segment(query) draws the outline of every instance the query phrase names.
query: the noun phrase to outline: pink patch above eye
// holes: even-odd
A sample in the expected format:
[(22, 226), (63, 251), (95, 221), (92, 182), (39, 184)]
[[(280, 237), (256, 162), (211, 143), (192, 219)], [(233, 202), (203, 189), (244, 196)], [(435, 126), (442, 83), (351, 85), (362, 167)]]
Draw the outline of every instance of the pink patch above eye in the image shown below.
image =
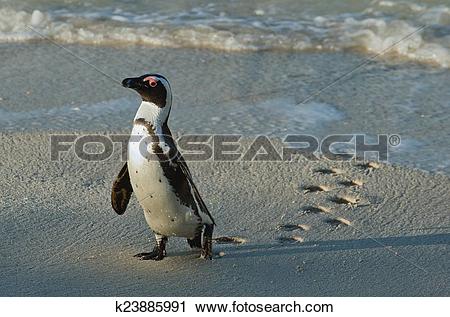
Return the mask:
[(157, 86), (157, 82), (156, 78), (153, 77), (153, 76), (149, 76), (143, 79), (144, 83), (145, 81), (149, 81), (148, 82), (151, 87), (155, 87)]

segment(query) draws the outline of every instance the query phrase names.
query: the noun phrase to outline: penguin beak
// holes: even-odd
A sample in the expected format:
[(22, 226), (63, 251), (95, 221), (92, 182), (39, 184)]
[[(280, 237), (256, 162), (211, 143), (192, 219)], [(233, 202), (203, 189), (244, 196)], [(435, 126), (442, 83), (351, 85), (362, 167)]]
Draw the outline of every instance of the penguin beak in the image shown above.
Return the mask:
[(140, 87), (141, 85), (141, 79), (139, 78), (126, 78), (122, 81), (122, 85), (127, 88), (135, 89)]

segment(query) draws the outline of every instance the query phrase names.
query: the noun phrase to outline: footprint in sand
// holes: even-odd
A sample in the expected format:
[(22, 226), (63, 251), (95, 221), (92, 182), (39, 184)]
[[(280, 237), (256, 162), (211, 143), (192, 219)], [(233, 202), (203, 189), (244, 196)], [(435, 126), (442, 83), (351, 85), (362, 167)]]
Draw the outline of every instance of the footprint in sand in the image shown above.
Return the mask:
[(381, 164), (377, 162), (368, 162), (366, 163), (359, 164), (355, 165), (362, 169), (365, 170), (366, 174), (370, 174), (373, 170), (378, 169), (381, 167)]
[(278, 225), (276, 229), (282, 231), (291, 231), (298, 230), (309, 231), (311, 228), (312, 227), (306, 224), (281, 224), (283, 225)]
[(344, 218), (340, 217), (334, 217), (336, 218), (331, 218), (325, 219), (325, 223), (326, 223), (332, 226), (336, 229), (343, 225), (346, 226), (350, 226), (352, 222)]
[(216, 243), (219, 244), (233, 244), (237, 245), (246, 243), (247, 241), (246, 239), (239, 237), (232, 237), (222, 236), (224, 237), (219, 237), (211, 239)]
[(360, 187), (364, 184), (362, 180), (358, 179), (353, 179), (351, 180), (346, 180), (339, 182), (340, 185), (348, 187)]
[(326, 185), (310, 185), (312, 186), (307, 186), (303, 187), (303, 191), (304, 193), (317, 192), (326, 192), (330, 191), (334, 189), (332, 186)]
[(303, 212), (307, 214), (310, 213), (331, 213), (331, 209), (327, 207), (319, 205), (315, 205), (317, 206), (307, 206), (303, 208)]
[[(223, 236), (221, 237), (213, 238), (212, 241), (217, 244), (230, 244), (239, 245), (243, 244), (247, 242), (247, 239), (246, 239), (239, 237), (233, 237)], [(221, 251), (216, 254), (215, 253), (215, 258), (221, 258), (225, 256), (227, 256), (226, 255), (225, 251)]]
[(356, 165), (364, 169), (379, 169), (381, 166), (381, 164), (377, 162), (372, 161), (370, 162), (363, 163)]
[(357, 208), (357, 205), (360, 200), (359, 198), (349, 195), (338, 195), (331, 198), (330, 197), (330, 201), (331, 201), (338, 204), (345, 205), (356, 206)]
[[(311, 226), (306, 224), (284, 224), (277, 226), (276, 230), (283, 231), (292, 231), (296, 230), (309, 231), (311, 228)], [(281, 236), (277, 238), (277, 241), (281, 243), (300, 243), (304, 242), (304, 238), (298, 235), (287, 236)]]
[(323, 169), (319, 169), (315, 171), (317, 173), (329, 175), (339, 175), (344, 174), (344, 171), (342, 169), (336, 168), (325, 169), (327, 168)]

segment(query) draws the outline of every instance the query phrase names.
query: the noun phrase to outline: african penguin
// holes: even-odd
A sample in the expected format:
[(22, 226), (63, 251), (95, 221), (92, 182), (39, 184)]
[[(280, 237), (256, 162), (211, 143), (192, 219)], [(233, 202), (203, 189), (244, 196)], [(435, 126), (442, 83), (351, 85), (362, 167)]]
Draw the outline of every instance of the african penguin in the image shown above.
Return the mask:
[(166, 254), (165, 250), (167, 241), (170, 236), (186, 237), (190, 246), (201, 248), (201, 258), (212, 259), (212, 234), (215, 223), (195, 185), (188, 167), (173, 140), (168, 124), (168, 118), (171, 110), (172, 96), (170, 84), (164, 76), (157, 74), (148, 74), (135, 78), (127, 78), (122, 81), (123, 86), (137, 91), (142, 96), (142, 101), (134, 119), (133, 127), (130, 140), (128, 144), (128, 161), (123, 167), (113, 184), (111, 198), (113, 209), (120, 215), (124, 213), (133, 191), (144, 211), (145, 218), (156, 238), (156, 243), (153, 250), (148, 253), (140, 253), (134, 256), (142, 260), (162, 260)]

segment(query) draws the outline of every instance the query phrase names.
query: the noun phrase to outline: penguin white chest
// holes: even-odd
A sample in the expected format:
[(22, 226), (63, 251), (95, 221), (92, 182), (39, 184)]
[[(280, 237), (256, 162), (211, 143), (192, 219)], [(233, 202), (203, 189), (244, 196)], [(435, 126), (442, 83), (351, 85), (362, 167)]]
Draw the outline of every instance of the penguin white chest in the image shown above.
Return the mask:
[[(167, 236), (178, 236), (190, 238), (194, 237), (201, 220), (197, 215), (195, 215), (192, 209), (182, 204), (174, 191), (166, 176), (159, 160), (152, 150), (152, 141), (156, 141), (148, 132), (147, 128), (144, 125), (134, 124), (132, 132), (132, 138), (128, 145), (128, 169), (133, 190), (144, 212), (147, 223), (154, 232)], [(168, 146), (160, 143), (160, 147)]]

